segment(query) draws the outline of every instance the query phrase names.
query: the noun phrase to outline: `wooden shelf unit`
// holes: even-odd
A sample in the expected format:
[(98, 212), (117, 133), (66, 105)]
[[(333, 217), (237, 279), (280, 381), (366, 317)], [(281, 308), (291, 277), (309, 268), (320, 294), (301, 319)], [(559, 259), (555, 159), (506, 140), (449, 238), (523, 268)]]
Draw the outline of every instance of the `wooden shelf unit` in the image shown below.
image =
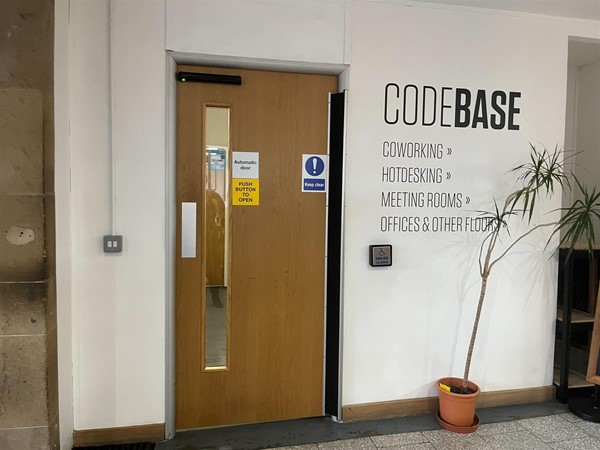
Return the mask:
[[(569, 388), (579, 388), (590, 387), (594, 385), (587, 381), (585, 374), (574, 371), (569, 371), (568, 384)], [(560, 381), (560, 368), (554, 368), (554, 384), (558, 385)]]
[[(583, 311), (572, 309), (571, 314), (571, 324), (594, 324), (594, 316), (590, 313)], [(557, 321), (562, 322), (563, 318), (563, 311), (560, 306), (557, 311)]]
[[(570, 250), (562, 248), (559, 251), (559, 293), (556, 326), (556, 336), (560, 350), (560, 361), (559, 366), (555, 368), (554, 382), (557, 387), (557, 398), (565, 404), (569, 399), (569, 389), (587, 388), (594, 385), (586, 380), (585, 374), (577, 372), (570, 367), (570, 353), (574, 335), (578, 335), (581, 347), (581, 341), (585, 342), (583, 349), (586, 345), (589, 353), (589, 338), (593, 329), (598, 289), (598, 259), (600, 255), (600, 250), (594, 249), (592, 259), (586, 250), (576, 248), (566, 260)], [(580, 294), (587, 290), (587, 295)]]

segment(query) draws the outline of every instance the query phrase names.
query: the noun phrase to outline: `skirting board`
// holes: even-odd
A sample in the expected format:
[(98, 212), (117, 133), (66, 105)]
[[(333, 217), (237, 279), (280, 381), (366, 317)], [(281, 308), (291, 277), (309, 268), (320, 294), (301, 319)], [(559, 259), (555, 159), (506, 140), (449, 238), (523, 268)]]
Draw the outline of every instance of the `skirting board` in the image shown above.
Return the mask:
[(157, 442), (165, 440), (165, 423), (159, 423), (157, 424), (139, 425), (123, 427), (82, 430), (75, 430), (73, 434), (74, 447), (80, 447), (102, 445), (121, 444), (141, 442)]
[[(342, 411), (342, 421), (347, 422), (366, 420), (374, 420), (415, 415), (429, 413), (436, 413), (438, 409), (438, 397), (428, 397), (426, 398), (391, 401), (343, 406)], [(489, 392), (482, 392), (478, 398), (477, 407), (482, 408), (542, 402), (551, 400), (555, 398), (555, 386), (550, 386), (543, 387)]]

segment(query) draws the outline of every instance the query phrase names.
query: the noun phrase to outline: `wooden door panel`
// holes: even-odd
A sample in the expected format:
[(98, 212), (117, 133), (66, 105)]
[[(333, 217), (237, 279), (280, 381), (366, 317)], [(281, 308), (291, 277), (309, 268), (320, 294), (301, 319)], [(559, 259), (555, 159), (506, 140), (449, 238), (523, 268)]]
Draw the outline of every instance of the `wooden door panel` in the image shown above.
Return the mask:
[[(202, 276), (203, 258), (177, 260), (177, 428), (185, 428), (317, 416), (322, 414), (324, 317), (325, 194), (301, 192), (301, 154), (306, 153), (327, 153), (328, 93), (336, 90), (336, 78), (326, 76), (181, 66), (178, 70), (242, 76), (242, 86), (195, 83), (178, 83), (177, 151), (178, 155), (178, 206), (183, 201), (194, 201), (202, 205), (203, 155), (203, 111), (206, 104), (230, 105), (230, 151), (259, 152), (260, 206), (230, 206), (230, 249), (229, 286), (230, 354), (228, 370), (202, 372), (202, 333), (204, 292)], [(197, 255), (203, 255), (199, 238)], [(199, 211), (199, 224), (203, 213)]]

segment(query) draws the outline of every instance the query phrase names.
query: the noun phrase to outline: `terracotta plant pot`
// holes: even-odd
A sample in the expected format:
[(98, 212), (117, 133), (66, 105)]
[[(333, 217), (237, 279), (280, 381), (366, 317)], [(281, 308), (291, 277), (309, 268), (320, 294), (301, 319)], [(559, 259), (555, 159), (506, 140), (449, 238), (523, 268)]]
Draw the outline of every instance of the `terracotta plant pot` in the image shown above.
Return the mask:
[(442, 421), (447, 423), (454, 427), (459, 427), (472, 428), (475, 422), (475, 411), (477, 398), (480, 392), (479, 386), (469, 381), (467, 386), (474, 391), (472, 394), (458, 394), (446, 391), (440, 387), (440, 383), (450, 386), (460, 386), (462, 382), (461, 378), (447, 377), (438, 380), (436, 384), (439, 396), (440, 414)]

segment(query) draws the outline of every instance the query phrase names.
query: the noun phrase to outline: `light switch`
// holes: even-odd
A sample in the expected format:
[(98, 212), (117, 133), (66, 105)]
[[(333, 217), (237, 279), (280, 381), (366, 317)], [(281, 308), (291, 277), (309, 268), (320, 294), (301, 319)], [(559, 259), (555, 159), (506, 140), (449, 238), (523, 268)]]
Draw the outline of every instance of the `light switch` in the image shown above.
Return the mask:
[(122, 252), (123, 248), (123, 235), (107, 235), (103, 237), (103, 247), (105, 253), (118, 253)]

